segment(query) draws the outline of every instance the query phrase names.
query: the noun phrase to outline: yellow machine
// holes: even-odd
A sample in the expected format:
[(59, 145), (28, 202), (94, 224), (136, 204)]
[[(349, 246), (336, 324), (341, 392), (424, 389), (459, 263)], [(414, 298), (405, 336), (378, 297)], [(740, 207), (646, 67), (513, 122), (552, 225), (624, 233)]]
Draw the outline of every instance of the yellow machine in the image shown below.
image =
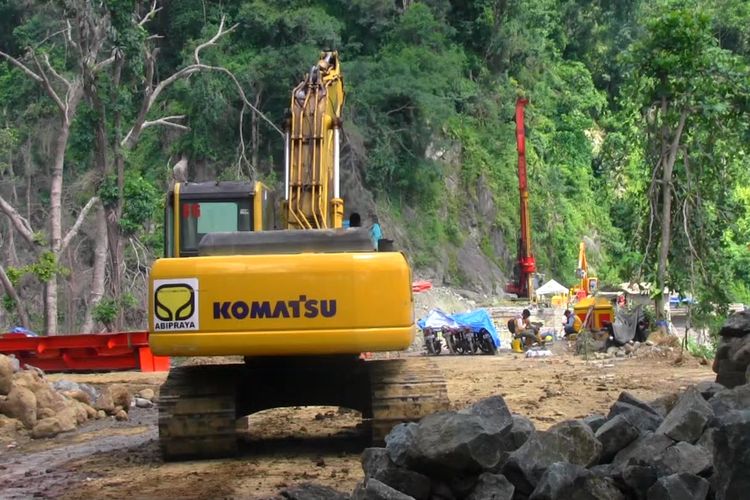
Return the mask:
[(373, 439), (378, 443), (397, 422), (413, 420), (448, 406), (445, 384), (426, 360), (361, 360), (361, 352), (403, 350), (411, 344), (415, 331), (410, 268), (401, 252), (377, 252), (366, 228), (341, 229), (344, 209), (339, 193), (339, 138), (344, 91), (337, 52), (323, 52), (318, 63), (293, 91), (285, 141), (285, 172), (284, 229), (276, 229), (273, 197), (263, 184), (246, 182), (177, 183), (168, 195), (165, 222), (165, 257), (156, 261), (150, 273), (149, 318), (150, 342), (154, 354), (176, 356), (245, 356), (242, 364), (173, 367), (160, 393), (159, 430), (161, 448), (165, 458), (228, 456), (236, 451), (235, 419), (268, 408), (309, 405), (335, 405), (359, 410), (372, 428)]
[(585, 243), (581, 241), (579, 248), (578, 266), (576, 270), (576, 275), (580, 280), (578, 286), (571, 288), (571, 294), (578, 298), (579, 300), (595, 293), (598, 288), (598, 278), (589, 276), (585, 248)]

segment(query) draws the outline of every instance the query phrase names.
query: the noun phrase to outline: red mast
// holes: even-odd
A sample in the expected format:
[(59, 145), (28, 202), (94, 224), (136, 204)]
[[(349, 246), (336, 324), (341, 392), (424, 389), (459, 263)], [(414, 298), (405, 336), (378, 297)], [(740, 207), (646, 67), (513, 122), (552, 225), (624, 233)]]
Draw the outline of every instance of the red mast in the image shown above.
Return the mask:
[(516, 134), (518, 157), (518, 171), (520, 202), (520, 219), (521, 235), (518, 246), (518, 256), (514, 271), (514, 281), (508, 282), (505, 289), (509, 293), (513, 293), (520, 297), (528, 297), (531, 301), (533, 297), (533, 275), (536, 270), (534, 257), (531, 250), (531, 234), (530, 219), (528, 207), (528, 187), (525, 148), (524, 108), (528, 103), (528, 99), (518, 98), (516, 105)]

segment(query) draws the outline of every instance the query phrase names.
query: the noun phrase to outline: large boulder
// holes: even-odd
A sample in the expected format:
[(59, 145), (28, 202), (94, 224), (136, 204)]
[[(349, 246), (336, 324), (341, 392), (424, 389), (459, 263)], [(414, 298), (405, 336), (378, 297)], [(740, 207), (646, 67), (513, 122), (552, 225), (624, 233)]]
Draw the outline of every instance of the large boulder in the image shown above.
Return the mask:
[(712, 453), (708, 450), (700, 446), (695, 445), (682, 441), (666, 449), (655, 461), (655, 463), (659, 476), (665, 476), (684, 472), (696, 475), (708, 476), (712, 470), (713, 464)]
[(512, 451), (521, 447), (536, 431), (534, 424), (531, 420), (521, 415), (514, 414), (512, 417), (513, 423), (511, 427), (505, 443), (508, 451)]
[(351, 497), (351, 500), (414, 500), (412, 497), (396, 490), (385, 484), (375, 479), (369, 479), (358, 484)]
[(600, 461), (604, 463), (609, 462), (622, 449), (636, 439), (639, 435), (639, 430), (629, 422), (623, 414), (618, 414), (601, 426), (596, 432), (595, 436), (602, 444), (602, 451)]
[(716, 500), (727, 500), (746, 497), (750, 489), (750, 408), (742, 411), (734, 411), (730, 412), (718, 420), (713, 437), (714, 441), (713, 458), (715, 472), (712, 479)]
[(590, 426), (595, 433), (597, 432), (599, 428), (607, 422), (607, 418), (603, 415), (596, 414), (587, 416), (583, 419), (584, 423)]
[(410, 452), (415, 446), (416, 431), (418, 427), (417, 423), (410, 422), (396, 425), (385, 438), (386, 448), (388, 454), (391, 460), (396, 464), (404, 467), (408, 466)]
[(665, 434), (676, 441), (687, 441), (693, 443), (700, 438), (707, 423), (714, 416), (714, 412), (712, 408), (705, 400), (699, 391), (694, 387), (690, 387), (681, 395), (677, 403), (657, 429), (656, 432), (660, 434)]
[(704, 381), (695, 385), (695, 387), (701, 394), (705, 400), (709, 400), (717, 393), (725, 389), (725, 387), (718, 383), (710, 381)]
[(593, 465), (598, 461), (602, 449), (602, 445), (596, 438), (590, 427), (581, 420), (572, 420), (559, 423), (544, 432), (538, 432), (527, 440), (519, 449), (511, 453), (506, 463), (502, 469), (503, 474), (510, 480), (521, 494), (530, 494), (538, 483), (545, 470), (555, 462), (565, 462), (586, 467)]
[(659, 478), (654, 485), (649, 489), (647, 499), (650, 500), (703, 500), (707, 497), (710, 485), (708, 481), (698, 476), (686, 473), (681, 473)]
[(611, 419), (618, 415), (622, 415), (635, 427), (643, 431), (655, 431), (662, 422), (663, 418), (656, 409), (627, 392), (622, 392), (615, 403), (611, 408), (607, 418)]
[(623, 471), (627, 466), (636, 465), (655, 466), (656, 461), (664, 452), (668, 448), (674, 444), (674, 441), (665, 434), (656, 434), (652, 432), (646, 432), (614, 456), (613, 463), (617, 472)]
[(656, 467), (645, 465), (630, 465), (623, 468), (620, 472), (618, 478), (632, 498), (643, 499), (647, 498), (647, 492), (656, 481), (658, 477)]
[(720, 337), (743, 337), (750, 334), (750, 310), (745, 310), (736, 312), (726, 320), (719, 333)]
[(737, 387), (724, 389), (715, 394), (708, 402), (712, 408), (716, 417), (719, 418), (734, 410), (742, 410), (750, 408), (750, 384), (745, 384)]
[(350, 496), (325, 486), (309, 483), (303, 483), (280, 492), (281, 497), (288, 500), (348, 500)]
[(481, 418), (484, 426), (498, 433), (503, 432), (513, 424), (513, 418), (504, 400), (501, 396), (493, 396), (481, 400), (470, 407), (459, 412), (459, 413), (475, 415)]
[(558, 500), (567, 498), (569, 491), (572, 487), (575, 481), (581, 479), (591, 476), (593, 474), (582, 466), (564, 462), (558, 462), (550, 465), (544, 472), (534, 490), (529, 498), (531, 500)]
[(468, 500), (512, 500), (514, 492), (514, 487), (503, 475), (490, 473), (485, 472), (480, 475), (474, 488), (469, 495), (465, 497)]
[(435, 469), (452, 472), (479, 472), (496, 466), (502, 457), (502, 444), (504, 436), (510, 428), (512, 419), (504, 429), (485, 417), (469, 413), (441, 412), (424, 417), (417, 426), (413, 448), (409, 450), (408, 459), (409, 468), (422, 471)]
[(37, 402), (36, 397), (32, 391), (28, 388), (16, 385), (12, 388), (5, 401), (0, 401), (0, 412), (12, 418), (17, 419), (22, 422), (25, 428), (29, 429), (33, 428), (37, 421)]
[(385, 448), (368, 448), (364, 450), (361, 459), (362, 466), (365, 476), (365, 480), (371, 479), (375, 479), (395, 489), (413, 497), (418, 500), (425, 500), (429, 497), (431, 485), (430, 479), (425, 475), (399, 467), (391, 460)]
[(14, 366), (10, 358), (6, 355), (0, 354), (0, 395), (6, 395), (10, 393), (13, 383)]

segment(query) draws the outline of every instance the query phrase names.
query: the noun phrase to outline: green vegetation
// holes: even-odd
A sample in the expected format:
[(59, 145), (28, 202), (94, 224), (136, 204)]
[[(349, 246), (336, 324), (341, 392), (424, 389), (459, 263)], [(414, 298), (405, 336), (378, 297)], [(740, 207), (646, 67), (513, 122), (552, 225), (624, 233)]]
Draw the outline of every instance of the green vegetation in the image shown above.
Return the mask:
[[(143, 266), (163, 249), (160, 209), (171, 166), (186, 155), (194, 179), (256, 177), (282, 190), (283, 141), (277, 130), (241, 100), (233, 81), (220, 71), (198, 71), (165, 88), (145, 119), (181, 116), (172, 125), (145, 127), (131, 142), (123, 141), (150, 90), (146, 77), (153, 62), (154, 85), (193, 62), (195, 49), (216, 33), (223, 15), (234, 30), (201, 51), (201, 63), (231, 70), (252, 105), (281, 127), (291, 90), (325, 47), (339, 50), (346, 82), (343, 169), (358, 172), (381, 210), (390, 211), (416, 268), (440, 265), (455, 283), (470, 286), (472, 278), (457, 257), (463, 245), (472, 245), (507, 274), (512, 267), (519, 232), (514, 109), (517, 97), (527, 97), (526, 122), (533, 248), (540, 271), (565, 283), (573, 283), (579, 241), (586, 240), (590, 265), (605, 284), (637, 279), (697, 298), (696, 316), (707, 318), (736, 301), (750, 302), (750, 6), (745, 0), (616, 0), (470, 0), (268, 0), (163, 2), (162, 9), (141, 24), (152, 3), (120, 0), (96, 7), (78, 0), (48, 2), (0, 0), (0, 49), (35, 70), (48, 58), (63, 79), (84, 78), (82, 94), (65, 152), (64, 223), (69, 228), (88, 198), (99, 195), (108, 225), (110, 288), (93, 313), (100, 322), (113, 324), (126, 308), (119, 294), (141, 294)], [(85, 224), (75, 253), (49, 253), (47, 218), (51, 203), (51, 148), (60, 123), (54, 101), (16, 65), (0, 57), (0, 195), (30, 222), (36, 245), (4, 257), (4, 265), (16, 284), (29, 271), (45, 283), (55, 273), (81, 293), (76, 275), (93, 267), (93, 245), (101, 237)], [(109, 19), (98, 63), (114, 56), (110, 66), (84, 71), (67, 34), (65, 19), (74, 19), (73, 26)], [(6, 242), (11, 225), (0, 227)]]

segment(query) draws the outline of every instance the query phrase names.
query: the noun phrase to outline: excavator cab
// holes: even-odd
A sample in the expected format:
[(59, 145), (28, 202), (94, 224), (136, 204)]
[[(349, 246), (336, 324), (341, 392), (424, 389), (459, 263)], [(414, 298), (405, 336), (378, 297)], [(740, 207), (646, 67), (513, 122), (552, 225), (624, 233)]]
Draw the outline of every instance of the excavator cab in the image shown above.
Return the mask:
[(176, 183), (168, 194), (165, 209), (164, 242), (164, 257), (193, 257), (198, 255), (200, 242), (206, 234), (224, 232), (244, 232), (269, 230), (276, 228), (274, 196), (271, 190), (261, 182), (238, 181)]

